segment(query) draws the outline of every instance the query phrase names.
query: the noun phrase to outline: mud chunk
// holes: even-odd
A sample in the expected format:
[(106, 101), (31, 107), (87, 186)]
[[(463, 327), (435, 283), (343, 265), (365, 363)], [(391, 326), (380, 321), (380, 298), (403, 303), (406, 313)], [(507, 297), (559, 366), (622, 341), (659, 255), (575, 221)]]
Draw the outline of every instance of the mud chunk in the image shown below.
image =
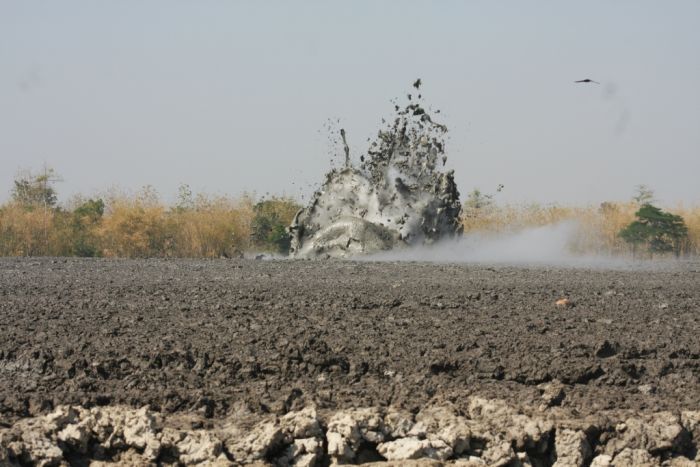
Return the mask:
[(518, 459), (517, 455), (509, 442), (501, 440), (503, 441), (494, 442), (490, 443), (484, 451), (481, 457), (485, 461), (487, 465), (495, 467), (503, 467), (509, 465)]
[(542, 393), (541, 396), (543, 403), (540, 407), (540, 411), (550, 407), (562, 405), (561, 404), (565, 397), (564, 385), (559, 380), (555, 380), (548, 383), (544, 383), (538, 386), (538, 387)]
[(564, 467), (575, 466), (580, 467), (585, 466), (592, 456), (592, 449), (584, 432), (567, 429), (557, 430), (555, 444), (556, 461), (553, 467)]
[(655, 467), (661, 464), (649, 454), (646, 450), (626, 448), (613, 458), (612, 463), (615, 467)]
[(267, 421), (259, 424), (252, 428), (246, 435), (238, 431), (228, 432), (229, 439), (226, 443), (226, 448), (233, 454), (235, 459), (239, 462), (249, 463), (263, 459), (271, 452), (277, 449), (283, 444), (284, 438), (284, 434), (280, 426), (272, 421)]
[(356, 452), (350, 445), (350, 441), (338, 432), (328, 432), (326, 437), (328, 445), (328, 455), (337, 463), (345, 463), (352, 462), (355, 456)]
[(293, 443), (289, 445), (284, 454), (281, 458), (277, 460), (277, 465), (292, 465), (302, 467), (310, 467), (315, 466), (323, 453), (323, 441), (315, 437), (307, 438), (295, 439)]
[(384, 418), (384, 432), (391, 438), (400, 438), (408, 436), (409, 433), (415, 424), (411, 413), (405, 411), (389, 410)]
[(27, 464), (42, 466), (58, 465), (63, 459), (63, 452), (59, 447), (40, 431), (27, 431), (22, 434), (20, 439), (9, 443), (7, 447), (7, 451), (13, 453), (15, 457), (20, 459)]
[(295, 439), (300, 438), (308, 438), (321, 436), (322, 433), (315, 407), (309, 406), (300, 411), (290, 412), (281, 418), (280, 423), (282, 429), (288, 437)]
[(432, 437), (428, 441), (429, 445), (425, 449), (425, 457), (438, 460), (446, 460), (450, 458), (454, 453), (451, 447), (446, 443), (443, 440)]
[(700, 430), (700, 410), (692, 411), (688, 410), (681, 413), (681, 421), (684, 428), (690, 432), (695, 434), (696, 430)]
[(365, 408), (339, 412), (333, 415), (329, 421), (326, 435), (328, 442), (328, 454), (331, 459), (340, 463), (354, 462), (359, 454), (362, 447), (367, 445), (376, 446), (385, 440), (384, 416), (378, 408)]
[(153, 414), (149, 412), (147, 407), (143, 407), (134, 413), (133, 417), (123, 418), (124, 424), (122, 431), (126, 443), (138, 449), (145, 449), (154, 445), (155, 421)]
[(51, 432), (59, 430), (69, 424), (74, 423), (78, 420), (80, 413), (75, 408), (67, 406), (58, 406), (56, 410), (49, 414), (44, 419), (44, 424), (46, 431)]
[(618, 350), (617, 344), (609, 342), (607, 339), (597, 346), (595, 353), (596, 357), (601, 358), (608, 358), (613, 356), (617, 354)]
[(399, 460), (418, 459), (424, 457), (428, 457), (426, 452), (430, 447), (430, 441), (423, 439), (419, 439), (416, 437), (405, 437), (397, 440), (379, 444), (377, 448), (378, 452), (389, 461)]
[(612, 457), (608, 455), (603, 454), (596, 456), (592, 461), (589, 467), (607, 467), (611, 466), (612, 461)]
[(82, 421), (90, 426), (94, 437), (101, 441), (100, 446), (106, 450), (117, 448), (121, 448), (126, 445), (139, 449), (145, 449), (149, 444), (153, 444), (155, 434), (154, 429), (154, 417), (145, 407), (138, 411), (125, 410), (121, 407), (95, 407), (85, 414), (81, 414)]
[(463, 417), (456, 414), (454, 410), (446, 406), (440, 407), (432, 407), (422, 410), (416, 417), (416, 422), (421, 424), (427, 432), (432, 434), (427, 436), (431, 440), (438, 440), (443, 442), (456, 454), (461, 454), (469, 449), (471, 433), (467, 420)]
[[(110, 452), (116, 452), (113, 456), (118, 457), (123, 453), (130, 451), (144, 462), (154, 461), (160, 448), (152, 414), (145, 408), (138, 411), (121, 407), (97, 407), (89, 410), (81, 408), (59, 407), (54, 412), (46, 416), (28, 419), (17, 424), (14, 428), (13, 439), (8, 441), (7, 448), (16, 457), (38, 465), (58, 465), (63, 459), (63, 452), (58, 443), (77, 453), (92, 457), (103, 457)], [(0, 436), (0, 444), (5, 444), (4, 436)], [(144, 453), (139, 455), (136, 451)]]
[(513, 408), (508, 406), (504, 401), (483, 399), (479, 397), (475, 397), (470, 400), (468, 411), (470, 416), (469, 425), (472, 437), (487, 441), (487, 450), (495, 449), (493, 456), (504, 450), (498, 446), (505, 443), (519, 452), (525, 451), (542, 454), (549, 450), (554, 428), (552, 422), (537, 418), (533, 418), (518, 412)]
[(239, 427), (234, 420), (224, 428), (225, 445), (237, 462), (247, 464), (272, 459), (276, 465), (314, 465), (322, 454), (323, 440), (323, 435), (315, 407), (309, 406), (300, 411), (290, 412), (279, 419), (264, 419), (251, 427)]
[(690, 438), (689, 434), (681, 424), (678, 416), (669, 412), (662, 412), (648, 416), (630, 418), (616, 427), (617, 435), (606, 444), (604, 453), (614, 456), (626, 449), (647, 451), (655, 455), (666, 453), (682, 454), (686, 452)]
[(69, 446), (76, 451), (80, 453), (86, 453), (88, 448), (88, 443), (90, 439), (91, 431), (89, 425), (82, 421), (81, 423), (71, 424), (67, 426), (57, 434), (57, 439)]
[(698, 449), (700, 444), (700, 410), (693, 411), (683, 411), (681, 414), (681, 423), (685, 430), (690, 434), (696, 445), (696, 453), (695, 460), (700, 462), (700, 449)]
[(217, 458), (222, 452), (222, 442), (214, 437), (211, 433), (203, 430), (197, 430), (187, 434), (184, 439), (177, 444), (177, 449), (179, 456), (179, 461), (187, 465), (196, 464), (210, 461)]
[(378, 445), (378, 452), (389, 460), (399, 460), (425, 458), (444, 460), (452, 457), (453, 451), (447, 443), (435, 436), (428, 439), (416, 436), (408, 436), (410, 437), (401, 438), (394, 441), (383, 443)]
[(670, 459), (667, 463), (661, 465), (667, 465), (670, 467), (698, 467), (698, 457), (696, 456), (695, 460), (691, 460), (687, 458), (678, 456), (680, 457), (675, 457)]

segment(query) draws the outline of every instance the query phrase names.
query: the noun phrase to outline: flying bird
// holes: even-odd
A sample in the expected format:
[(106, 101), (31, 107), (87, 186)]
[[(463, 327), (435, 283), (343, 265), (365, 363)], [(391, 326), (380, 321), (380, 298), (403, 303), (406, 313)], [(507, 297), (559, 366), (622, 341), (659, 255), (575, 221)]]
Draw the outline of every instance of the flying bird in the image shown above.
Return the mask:
[(419, 77), (413, 84), (413, 86), (417, 89), (419, 89), (422, 83), (422, 81)]
[(585, 79), (581, 80), (575, 81), (575, 83), (591, 83), (600, 84), (599, 82), (589, 79)]

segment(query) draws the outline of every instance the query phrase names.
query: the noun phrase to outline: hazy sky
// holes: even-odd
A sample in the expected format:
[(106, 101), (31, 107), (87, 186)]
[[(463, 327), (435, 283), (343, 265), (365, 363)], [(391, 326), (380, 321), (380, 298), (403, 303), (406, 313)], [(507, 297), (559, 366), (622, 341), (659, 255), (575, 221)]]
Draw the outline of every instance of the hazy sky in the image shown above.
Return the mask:
[[(179, 183), (189, 183), (195, 192), (237, 195), (245, 191), (300, 196), (318, 187), (336, 149), (329, 141), (328, 119), (338, 120), (347, 131), (353, 155), (357, 159), (392, 108), (390, 99), (403, 96), (417, 76), (423, 78), (426, 101), (442, 111), (442, 120), (450, 129), (448, 166), (454, 169), (462, 196), (477, 186), (488, 193), (505, 184), (498, 200), (579, 203), (629, 199), (637, 183), (651, 184), (662, 202), (700, 203), (700, 1), (406, 1), (128, 1), (56, 1), (0, 0), (0, 200), (8, 199), (15, 174), (22, 168), (54, 167), (65, 180), (57, 185), (62, 200), (76, 193), (95, 194), (114, 186), (131, 191), (152, 184), (168, 202), (174, 199)], [(601, 85), (577, 85), (572, 82), (585, 77), (600, 81)]]

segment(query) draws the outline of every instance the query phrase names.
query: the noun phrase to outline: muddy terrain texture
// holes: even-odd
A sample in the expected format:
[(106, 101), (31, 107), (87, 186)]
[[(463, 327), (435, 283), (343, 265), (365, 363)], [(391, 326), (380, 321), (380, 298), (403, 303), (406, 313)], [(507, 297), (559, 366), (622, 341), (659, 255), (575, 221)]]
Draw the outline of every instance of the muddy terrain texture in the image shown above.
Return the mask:
[[(554, 447), (568, 436), (574, 444), (587, 441), (574, 465), (605, 465), (601, 456), (621, 456), (614, 465), (648, 465), (696, 458), (700, 417), (700, 263), (680, 263), (655, 270), (645, 267), (617, 270), (489, 265), (323, 261), (182, 260), (95, 260), (33, 258), (0, 260), (0, 428), (6, 437), (53, 414), (55, 430), (79, 422), (88, 410), (141, 409), (175, 420), (185, 416), (195, 433), (212, 433), (235, 418), (249, 428), (274, 419), (279, 433), (255, 457), (235, 456), (236, 444), (221, 437), (212, 452), (223, 462), (281, 460), (296, 442), (280, 418), (312, 409), (320, 429), (299, 436), (323, 440), (299, 455), (317, 452), (308, 466), (331, 462), (361, 462), (363, 449), (370, 447), (370, 460), (428, 457), (453, 462), (459, 451), (475, 458), (489, 451), (488, 465), (552, 465), (555, 460)], [(448, 409), (453, 416), (475, 421), (481, 414), (498, 412), (511, 421), (522, 415), (542, 423), (553, 418), (566, 421), (570, 433), (543, 426), (520, 443), (507, 437), (504, 449), (514, 451), (502, 458), (490, 451), (499, 446), (485, 435), (471, 436), (471, 452), (453, 436), (448, 456), (425, 433), (397, 433), (394, 413), (407, 414), (410, 427), (433, 408)], [(606, 445), (643, 425), (658, 434), (673, 427), (664, 446), (619, 444), (608, 453)], [(176, 451), (163, 449), (150, 460), (168, 461)], [(114, 452), (102, 447), (96, 456), (110, 459)], [(400, 450), (413, 441), (424, 443), (407, 453)], [(347, 441), (348, 433), (356, 433), (360, 441)], [(374, 415), (354, 413), (357, 408), (373, 411)], [(146, 443), (133, 447), (143, 456)], [(439, 431), (441, 422), (424, 422)], [(560, 298), (569, 298), (561, 307), (554, 304)], [(630, 438), (654, 439), (649, 433)], [(357, 429), (339, 429), (343, 422)], [(335, 425), (340, 436), (330, 437)]]

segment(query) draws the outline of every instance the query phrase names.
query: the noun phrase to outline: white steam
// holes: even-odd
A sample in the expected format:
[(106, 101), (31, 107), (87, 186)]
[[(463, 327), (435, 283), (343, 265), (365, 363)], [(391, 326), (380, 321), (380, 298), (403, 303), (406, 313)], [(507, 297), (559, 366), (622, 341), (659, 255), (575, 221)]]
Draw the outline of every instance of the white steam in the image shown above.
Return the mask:
[(369, 256), (363, 259), (375, 261), (417, 261), (451, 263), (475, 263), (525, 265), (545, 265), (575, 267), (626, 267), (630, 265), (630, 261), (608, 257), (588, 255), (583, 256), (573, 253), (572, 248), (580, 225), (575, 221), (565, 221), (555, 224), (503, 233), (465, 234), (460, 238), (442, 241), (431, 246), (419, 246), (398, 249)]

